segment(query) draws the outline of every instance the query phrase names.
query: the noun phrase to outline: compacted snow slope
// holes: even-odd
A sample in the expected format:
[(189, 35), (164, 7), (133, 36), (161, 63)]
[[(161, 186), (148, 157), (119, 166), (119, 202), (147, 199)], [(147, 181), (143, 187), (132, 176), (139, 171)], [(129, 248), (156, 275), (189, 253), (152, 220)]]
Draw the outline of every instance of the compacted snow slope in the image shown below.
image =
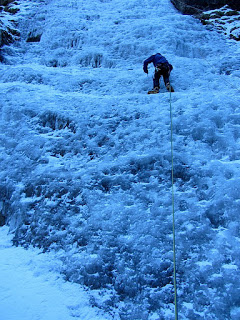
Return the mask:
[(86, 292), (76, 284), (63, 281), (57, 272), (60, 266), (56, 261), (52, 255), (40, 254), (39, 249), (25, 250), (22, 248), (13, 247), (9, 236), (7, 227), (2, 227), (0, 231), (1, 236), (0, 243), (0, 286), (1, 296), (0, 300), (1, 316), (1, 320), (37, 320), (41, 319), (48, 320), (67, 320), (71, 319), (94, 320), (101, 320), (112, 319), (105, 314), (101, 316), (99, 310), (95, 311), (89, 302)]
[[(224, 39), (221, 35), (209, 31), (195, 19), (178, 13), (168, 0), (94, 0), (90, 1), (76, 0), (19, 1), (20, 10), (15, 17), (22, 36), (21, 41), (8, 48), (4, 48), (6, 62), (0, 65), (1, 147), (1, 212), (13, 234), (13, 243), (24, 247), (35, 246), (51, 252), (56, 262), (56, 269), (65, 279), (90, 289), (91, 304), (104, 311), (107, 319), (174, 319), (173, 291), (170, 114), (170, 95), (161, 83), (161, 94), (152, 96), (145, 94), (152, 86), (153, 67), (149, 68), (149, 75), (143, 74), (142, 65), (144, 59), (157, 52), (163, 53), (173, 66), (171, 82), (175, 89), (171, 96), (173, 111), (173, 133), (178, 299), (180, 319), (240, 319), (239, 241), (240, 180), (239, 176), (240, 158), (239, 61), (239, 44)], [(32, 36), (40, 36), (40, 42), (26, 42)], [(76, 314), (75, 318), (84, 319)]]

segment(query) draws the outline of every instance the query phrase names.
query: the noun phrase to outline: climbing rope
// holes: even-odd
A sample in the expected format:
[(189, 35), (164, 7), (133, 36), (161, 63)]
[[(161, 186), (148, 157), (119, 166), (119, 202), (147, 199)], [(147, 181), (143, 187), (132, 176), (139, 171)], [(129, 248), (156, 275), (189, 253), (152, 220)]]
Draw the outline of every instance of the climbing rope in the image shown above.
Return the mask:
[(174, 177), (173, 158), (173, 124), (172, 117), (173, 119), (172, 112), (172, 108), (171, 89), (171, 82), (170, 84), (170, 112), (171, 132), (171, 172), (172, 192), (172, 220), (173, 224), (172, 228), (173, 234), (173, 263), (174, 271), (173, 269), (174, 287), (174, 295), (175, 315), (175, 320), (178, 320), (178, 316), (177, 299), (177, 291), (176, 272), (176, 250), (175, 231), (175, 217), (174, 198)]

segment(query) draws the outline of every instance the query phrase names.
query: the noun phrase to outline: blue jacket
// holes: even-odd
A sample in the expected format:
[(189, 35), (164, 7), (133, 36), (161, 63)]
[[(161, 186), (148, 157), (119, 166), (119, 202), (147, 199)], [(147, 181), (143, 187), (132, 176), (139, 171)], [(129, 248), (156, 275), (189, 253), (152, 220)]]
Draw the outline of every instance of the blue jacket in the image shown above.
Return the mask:
[(151, 56), (147, 59), (144, 62), (143, 68), (144, 72), (146, 72), (147, 74), (148, 70), (147, 67), (149, 63), (153, 63), (154, 67), (155, 67), (159, 64), (167, 64), (170, 70), (170, 72), (173, 68), (171, 64), (170, 65), (166, 58), (159, 53), (156, 54)]

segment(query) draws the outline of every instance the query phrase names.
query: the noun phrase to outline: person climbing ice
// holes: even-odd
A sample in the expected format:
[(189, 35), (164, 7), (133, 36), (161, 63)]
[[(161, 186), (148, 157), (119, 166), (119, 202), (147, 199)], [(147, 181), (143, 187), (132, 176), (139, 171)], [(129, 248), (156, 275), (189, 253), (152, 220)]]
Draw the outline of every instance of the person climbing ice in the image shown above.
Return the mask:
[(170, 79), (169, 81), (170, 74), (173, 68), (173, 66), (168, 62), (166, 58), (159, 53), (158, 53), (151, 56), (147, 59), (145, 60), (143, 64), (143, 68), (144, 72), (148, 74), (148, 65), (149, 63), (153, 63), (155, 70), (153, 80), (153, 89), (149, 91), (148, 90), (148, 94), (154, 94), (159, 93), (160, 85), (160, 79), (162, 75), (163, 77), (166, 88), (169, 92), (174, 92), (173, 88), (170, 84)]

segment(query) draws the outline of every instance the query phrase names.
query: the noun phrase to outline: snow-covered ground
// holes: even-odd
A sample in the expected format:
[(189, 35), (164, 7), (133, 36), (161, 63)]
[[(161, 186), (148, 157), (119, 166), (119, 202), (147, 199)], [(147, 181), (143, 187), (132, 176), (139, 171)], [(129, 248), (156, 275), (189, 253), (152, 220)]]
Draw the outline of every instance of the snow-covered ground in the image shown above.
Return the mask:
[(71, 319), (102, 320), (111, 319), (106, 315), (101, 317), (99, 310), (94, 310), (90, 305), (88, 298), (87, 292), (82, 289), (78, 285), (63, 281), (58, 273), (60, 268), (51, 254), (43, 254), (37, 249), (32, 249), (26, 250), (20, 247), (12, 247), (11, 237), (8, 234), (8, 228), (3, 226), (0, 230), (0, 288), (1, 296), (0, 300), (1, 320), (37, 320), (41, 319), (48, 320), (66, 320)]
[[(0, 300), (1, 312), (6, 315), (2, 320), (29, 319), (25, 314), (42, 320), (68, 318), (86, 319), (169, 320), (174, 316), (173, 291), (170, 114), (170, 96), (161, 82), (161, 94), (152, 96), (146, 94), (152, 86), (153, 67), (149, 68), (149, 75), (143, 74), (142, 65), (144, 59), (157, 52), (162, 53), (174, 67), (171, 76), (171, 82), (176, 91), (170, 95), (173, 109), (173, 131), (178, 303), (180, 319), (240, 319), (240, 248), (239, 212), (240, 208), (240, 168), (239, 44), (207, 29), (197, 19), (179, 14), (168, 0), (71, 0), (19, 1), (20, 11), (14, 16), (22, 36), (21, 41), (3, 49), (6, 62), (0, 65), (0, 143), (1, 153), (0, 200), (1, 216), (6, 218), (14, 244), (28, 249), (11, 247), (10, 240), (5, 240), (7, 228), (1, 229), (1, 257), (0, 272), (5, 280), (2, 285), (4, 294)], [(22, 318), (8, 315), (9, 305), (21, 307)], [(22, 290), (22, 278), (18, 274), (22, 274), (29, 280)], [(26, 42), (33, 37), (40, 38), (40, 42)], [(42, 314), (47, 309), (49, 318)], [(30, 306), (28, 299), (34, 297)]]

